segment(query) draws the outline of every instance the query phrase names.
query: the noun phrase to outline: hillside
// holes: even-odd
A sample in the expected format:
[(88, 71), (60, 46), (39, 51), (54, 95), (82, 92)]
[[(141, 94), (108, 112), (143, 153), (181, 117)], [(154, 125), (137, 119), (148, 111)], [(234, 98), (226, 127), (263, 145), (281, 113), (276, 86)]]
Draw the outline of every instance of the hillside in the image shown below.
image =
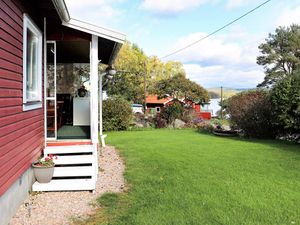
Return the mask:
[[(223, 88), (223, 98), (225, 98), (225, 99), (230, 97), (242, 91), (247, 90), (245, 89), (239, 89), (227, 88)], [(219, 87), (217, 88), (207, 88), (207, 90), (210, 94), (212, 98), (220, 98), (221, 94), (221, 88)]]

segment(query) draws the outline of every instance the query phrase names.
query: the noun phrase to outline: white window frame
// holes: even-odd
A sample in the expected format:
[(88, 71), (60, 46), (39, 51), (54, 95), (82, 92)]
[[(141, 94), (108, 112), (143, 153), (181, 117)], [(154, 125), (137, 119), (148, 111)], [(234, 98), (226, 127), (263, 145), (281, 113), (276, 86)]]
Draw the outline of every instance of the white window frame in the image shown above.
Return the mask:
[(161, 112), (161, 108), (159, 107), (155, 107), (156, 113), (160, 113)]
[[(34, 110), (32, 109), (42, 108), (42, 33), (39, 29), (37, 25), (33, 22), (27, 14), (24, 14), (23, 17), (23, 111)], [(37, 52), (37, 90), (38, 96), (35, 98), (27, 99), (27, 83), (26, 85), (27, 79), (27, 29), (28, 29), (38, 37)]]

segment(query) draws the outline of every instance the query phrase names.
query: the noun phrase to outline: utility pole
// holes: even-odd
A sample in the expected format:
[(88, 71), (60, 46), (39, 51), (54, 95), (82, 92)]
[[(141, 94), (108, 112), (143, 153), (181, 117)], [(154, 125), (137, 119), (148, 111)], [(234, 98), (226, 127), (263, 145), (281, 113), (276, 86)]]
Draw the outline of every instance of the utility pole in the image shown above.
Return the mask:
[(145, 72), (144, 70), (144, 112), (146, 115), (146, 107), (147, 101), (146, 103), (147, 99), (146, 101), (147, 96), (146, 83), (146, 77), (148, 72), (147, 67), (146, 60), (144, 63)]
[(223, 119), (223, 88), (221, 85), (221, 119)]

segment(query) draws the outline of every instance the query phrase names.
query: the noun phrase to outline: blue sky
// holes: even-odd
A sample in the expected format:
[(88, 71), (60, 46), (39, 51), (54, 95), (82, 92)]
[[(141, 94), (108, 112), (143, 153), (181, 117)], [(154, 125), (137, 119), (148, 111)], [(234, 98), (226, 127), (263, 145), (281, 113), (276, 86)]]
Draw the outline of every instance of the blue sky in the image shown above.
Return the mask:
[[(265, 1), (266, 0), (113, 0), (65, 0), (72, 17), (117, 30), (126, 34), (129, 41), (136, 43), (149, 55), (154, 55), (161, 57), (198, 39), (217, 29)], [(257, 46), (262, 43), (269, 33), (274, 33), (275, 28), (279, 26), (287, 26), (293, 23), (300, 23), (300, 0), (273, 0), (253, 13), (217, 34), (178, 54), (172, 56), (163, 60), (177, 60), (182, 62), (189, 78), (207, 88), (220, 86), (238, 88), (253, 88), (264, 78), (263, 67), (256, 65), (256, 58), (259, 54)]]

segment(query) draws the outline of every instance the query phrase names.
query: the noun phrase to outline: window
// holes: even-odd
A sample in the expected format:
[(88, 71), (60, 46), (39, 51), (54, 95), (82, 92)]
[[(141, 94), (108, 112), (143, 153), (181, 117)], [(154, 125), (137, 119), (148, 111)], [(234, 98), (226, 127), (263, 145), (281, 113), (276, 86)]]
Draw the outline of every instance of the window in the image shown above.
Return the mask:
[(42, 34), (39, 29), (29, 17), (24, 13), (23, 36), (23, 110), (30, 110), (42, 107)]
[(156, 112), (159, 113), (160, 111), (160, 107), (156, 107)]

